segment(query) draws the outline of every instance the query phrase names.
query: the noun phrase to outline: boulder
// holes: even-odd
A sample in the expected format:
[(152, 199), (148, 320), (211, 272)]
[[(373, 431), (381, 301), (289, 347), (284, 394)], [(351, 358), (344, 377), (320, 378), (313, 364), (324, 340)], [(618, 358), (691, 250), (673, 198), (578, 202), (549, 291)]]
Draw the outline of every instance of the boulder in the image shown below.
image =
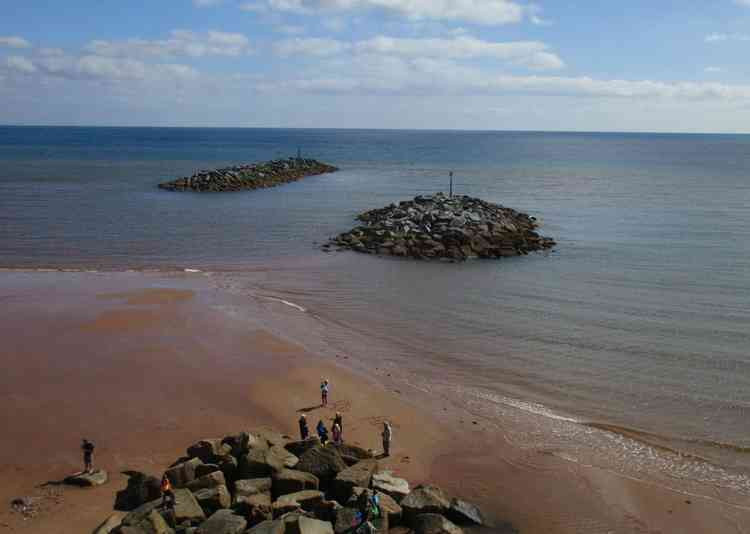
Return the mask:
[(388, 519), (389, 528), (399, 524), (402, 518), (402, 507), (389, 495), (376, 491), (376, 495), (378, 496), (380, 508), (383, 514), (387, 515)]
[(219, 464), (201, 464), (196, 466), (195, 471), (195, 475), (196, 479), (216, 471), (221, 471)]
[(281, 460), (285, 468), (293, 469), (299, 462), (298, 457), (290, 452), (285, 448), (278, 445), (274, 445), (270, 448), (270, 452)]
[(231, 504), (231, 496), (226, 486), (220, 484), (220, 486), (204, 488), (199, 490), (194, 493), (195, 498), (207, 516), (210, 515), (219, 510), (229, 508)]
[(247, 525), (247, 521), (242, 517), (235, 514), (230, 510), (219, 510), (213, 514), (203, 523), (197, 529), (196, 534), (239, 534), (243, 533)]
[(316, 490), (306, 490), (296, 493), (284, 495), (274, 502), (272, 506), (274, 517), (279, 517), (287, 513), (292, 512), (300, 508), (309, 512), (313, 512), (324, 500), (324, 494)]
[(319, 489), (319, 480), (315, 475), (300, 471), (284, 469), (272, 475), (272, 494), (277, 498), (282, 495), (293, 493), (305, 490), (314, 490)]
[(121, 512), (116, 512), (110, 516), (93, 531), (93, 534), (110, 534), (113, 530), (121, 525), (124, 514)]
[(362, 460), (374, 458), (373, 452), (357, 446), (345, 443), (340, 444), (333, 444), (329, 445), (338, 451), (347, 465), (351, 466)]
[(265, 478), (247, 479), (239, 480), (235, 482), (235, 496), (249, 496), (257, 494), (267, 493), (270, 494), (272, 485), (272, 480), (269, 476)]
[(230, 454), (236, 458), (239, 458), (243, 455), (248, 453), (250, 449), (250, 435), (246, 432), (240, 432), (239, 434), (227, 436), (222, 439), (222, 444), (230, 448)]
[(372, 476), (378, 468), (377, 460), (373, 459), (362, 460), (355, 464), (339, 472), (333, 482), (333, 494), (339, 502), (344, 503), (348, 500), (352, 493), (353, 487), (359, 487), (368, 488), (371, 482)]
[(271, 497), (269, 493), (259, 493), (254, 495), (234, 496), (234, 502), (232, 506), (235, 512), (245, 517), (251, 526), (266, 520), (272, 519), (273, 514)]
[(152, 510), (142, 518), (137, 524), (129, 525), (121, 525), (110, 531), (114, 534), (174, 534), (174, 530), (169, 525), (162, 515), (155, 510)]
[(338, 511), (334, 527), (335, 534), (346, 534), (352, 532), (353, 528), (358, 525), (358, 510), (352, 507), (344, 507)]
[(299, 534), (333, 534), (333, 527), (331, 523), (303, 516), (298, 518), (298, 526)]
[(451, 500), (449, 508), (446, 515), (450, 520), (459, 525), (483, 525), (484, 523), (480, 509), (476, 506), (472, 504), (462, 500), (455, 498)]
[(239, 461), (233, 456), (225, 456), (220, 459), (218, 464), (221, 471), (224, 475), (226, 480), (231, 482), (235, 480), (239, 477), (238, 470)]
[(134, 509), (161, 496), (160, 481), (158, 478), (135, 471), (128, 471), (124, 473), (129, 476), (126, 488), (117, 492), (114, 507), (116, 510), (129, 511)]
[(184, 487), (194, 492), (202, 489), (219, 487), (220, 486), (226, 486), (226, 480), (224, 474), (220, 471), (215, 471), (194, 480), (186, 484)]
[(389, 495), (394, 498), (397, 502), (401, 502), (410, 492), (409, 482), (404, 479), (395, 477), (389, 472), (381, 472), (373, 474), (372, 481), (372, 487), (378, 491)]
[(70, 485), (81, 487), (91, 487), (103, 485), (108, 481), (108, 472), (102, 469), (98, 469), (88, 473), (84, 472), (69, 476), (64, 479), (64, 483)]
[(462, 529), (451, 522), (451, 521), (439, 514), (426, 513), (417, 515), (414, 521), (414, 534), (463, 534)]
[(204, 439), (190, 446), (187, 450), (187, 456), (191, 458), (198, 458), (204, 463), (216, 463), (221, 457), (229, 455), (231, 452), (231, 447), (227, 445), (223, 444), (222, 440), (218, 439)]
[(277, 520), (267, 520), (258, 524), (248, 531), (247, 530), (247, 534), (285, 534), (285, 525), (283, 521)]
[(321, 446), (320, 439), (316, 436), (310, 437), (306, 440), (292, 441), (286, 444), (285, 448), (294, 455), (298, 457), (305, 453), (308, 450), (317, 446)]
[(285, 468), (283, 460), (268, 450), (253, 449), (247, 454), (241, 457), (237, 470), (238, 477), (241, 479), (261, 478), (270, 476), (275, 472), (281, 471)]
[(297, 466), (297, 470), (313, 474), (317, 477), (322, 488), (328, 488), (330, 484), (340, 472), (347, 468), (339, 453), (334, 449), (326, 447), (317, 447), (307, 450), (301, 457)]
[(179, 488), (196, 479), (196, 467), (204, 463), (199, 458), (193, 458), (167, 469), (166, 474), (174, 487)]
[(266, 441), (269, 447), (278, 446), (283, 448), (294, 439), (289, 436), (284, 435), (274, 431), (270, 430), (260, 430), (255, 432), (254, 431), (254, 435)]
[(445, 514), (448, 510), (450, 506), (450, 501), (441, 489), (434, 486), (426, 485), (424, 486), (419, 486), (403, 499), (400, 504), (403, 510), (404, 519), (411, 525), (418, 514)]
[(300, 534), (299, 520), (303, 517), (311, 517), (308, 513), (300, 510), (286, 514), (277, 520), (284, 522), (285, 534)]
[(174, 515), (176, 524), (186, 523), (194, 524), (203, 521), (206, 516), (192, 493), (186, 489), (174, 489), (175, 499)]

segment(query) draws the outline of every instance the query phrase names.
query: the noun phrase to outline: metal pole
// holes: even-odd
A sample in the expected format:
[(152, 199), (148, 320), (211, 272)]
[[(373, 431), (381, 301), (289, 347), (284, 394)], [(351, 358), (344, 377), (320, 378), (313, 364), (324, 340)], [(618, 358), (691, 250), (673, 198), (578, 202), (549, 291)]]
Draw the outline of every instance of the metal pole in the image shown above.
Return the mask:
[(453, 194), (453, 171), (450, 171), (449, 175), (450, 177), (449, 193), (449, 197), (452, 198)]

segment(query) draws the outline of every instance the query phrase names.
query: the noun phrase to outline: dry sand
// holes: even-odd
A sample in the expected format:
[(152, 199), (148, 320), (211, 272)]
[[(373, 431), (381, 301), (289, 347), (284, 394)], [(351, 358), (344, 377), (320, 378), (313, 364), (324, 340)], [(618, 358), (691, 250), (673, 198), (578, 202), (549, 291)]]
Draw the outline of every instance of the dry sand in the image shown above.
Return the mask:
[[(0, 377), (0, 423), (5, 433), (0, 445), (0, 531), (66, 534), (89, 532), (111, 513), (115, 492), (126, 485), (121, 470), (134, 469), (158, 474), (193, 441), (259, 427), (276, 428), (295, 436), (298, 411), (305, 410), (313, 427), (320, 417), (329, 424), (336, 410), (343, 412), (346, 440), (378, 450), (381, 423), (386, 418), (394, 425), (394, 448), (385, 466), (414, 482), (435, 481), (451, 492), (480, 503), (500, 532), (503, 521), (510, 521), (523, 533), (622, 532), (645, 533), (742, 533), (750, 531), (750, 502), (728, 505), (716, 498), (686, 495), (600, 469), (567, 462), (545, 451), (518, 450), (488, 425), (441, 412), (438, 406), (406, 391), (399, 395), (332, 360), (325, 360), (266, 330), (249, 329), (207, 306), (178, 278), (171, 289), (146, 277), (130, 279), (99, 277), (96, 282), (58, 289), (59, 284), (0, 283), (3, 308), (0, 329), (4, 373)], [(109, 484), (89, 491), (42, 483), (59, 480), (80, 468), (80, 438), (90, 438), (97, 444), (95, 464), (108, 470), (112, 478)], [(40, 513), (28, 520), (10, 510), (10, 499), (23, 496), (40, 496)], [(329, 408), (319, 408), (319, 381), (324, 376), (332, 383)]]

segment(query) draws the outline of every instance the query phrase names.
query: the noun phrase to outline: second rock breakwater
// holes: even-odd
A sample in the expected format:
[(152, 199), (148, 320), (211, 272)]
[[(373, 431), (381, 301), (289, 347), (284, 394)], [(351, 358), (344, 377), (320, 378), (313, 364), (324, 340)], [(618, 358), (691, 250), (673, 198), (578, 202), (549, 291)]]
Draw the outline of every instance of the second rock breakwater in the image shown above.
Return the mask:
[(338, 171), (337, 167), (313, 159), (299, 158), (289, 158), (260, 163), (228, 167), (214, 170), (204, 170), (190, 176), (159, 184), (159, 188), (173, 191), (192, 192), (218, 192), (248, 190), (271, 187), (298, 180), (305, 177)]
[(539, 235), (535, 230), (538, 226), (537, 220), (527, 214), (479, 199), (467, 196), (449, 196), (439, 193), (431, 196), (417, 196), (412, 200), (365, 212), (357, 217), (363, 224), (331, 240), (324, 248), (335, 246), (364, 253), (410, 257), (418, 259), (445, 259), (459, 261), (474, 258), (497, 258), (521, 255), (533, 251), (552, 248), (556, 244), (553, 239)]

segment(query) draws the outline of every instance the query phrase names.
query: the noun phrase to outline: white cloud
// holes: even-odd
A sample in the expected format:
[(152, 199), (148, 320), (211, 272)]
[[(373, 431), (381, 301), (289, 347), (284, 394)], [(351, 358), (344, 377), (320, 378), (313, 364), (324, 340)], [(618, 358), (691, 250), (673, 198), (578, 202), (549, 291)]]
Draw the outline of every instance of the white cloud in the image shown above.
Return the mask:
[(28, 48), (32, 45), (28, 41), (20, 37), (14, 36), (0, 36), (0, 46), (3, 46), (13, 48)]
[(6, 64), (9, 69), (17, 71), (23, 73), (28, 74), (36, 72), (36, 68), (34, 64), (28, 59), (24, 57), (18, 56), (11, 56), (6, 59)]
[(704, 41), (710, 43), (714, 42), (737, 41), (750, 41), (750, 34), (742, 34), (736, 33), (732, 34), (720, 33), (714, 33), (707, 35), (704, 39)]
[(709, 73), (719, 73), (724, 71), (724, 69), (720, 67), (710, 66), (704, 68), (704, 72)]
[(361, 9), (380, 9), (414, 19), (459, 20), (476, 24), (492, 26), (520, 22), (524, 14), (524, 7), (511, 0), (259, 0), (255, 2), (243, 4), (241, 8), (248, 11), (271, 10), (285, 11), (306, 14), (312, 14), (327, 11), (349, 11)]
[(560, 69), (565, 65), (560, 58), (547, 50), (547, 44), (535, 41), (497, 42), (490, 42), (466, 36), (462, 36), (451, 39), (413, 39), (379, 36), (356, 44), (356, 49), (361, 52), (399, 55), (409, 57), (433, 57), (445, 59), (466, 59), (483, 57), (509, 61), (514, 64), (536, 69)]
[(736, 4), (743, 6), (750, 6), (750, 0), (734, 0)]
[(282, 33), (288, 35), (299, 35), (305, 33), (306, 29), (302, 26), (296, 25), (290, 25), (282, 24), (274, 28), (276, 32)]
[(186, 56), (190, 57), (217, 56), (237, 56), (251, 52), (252, 48), (248, 39), (245, 35), (237, 33), (228, 33), (217, 31), (209, 31), (205, 33), (198, 33), (187, 30), (173, 30), (168, 39), (160, 40), (130, 39), (123, 41), (94, 40), (85, 47), (86, 51), (97, 56), (118, 57), (169, 57)]
[(340, 54), (350, 49), (351, 45), (342, 41), (328, 38), (297, 38), (280, 41), (274, 44), (274, 51), (279, 55), (285, 57), (299, 55), (328, 56)]
[(340, 32), (347, 28), (346, 27), (347, 23), (345, 19), (341, 17), (325, 17), (321, 22), (322, 26), (326, 29), (333, 32)]

